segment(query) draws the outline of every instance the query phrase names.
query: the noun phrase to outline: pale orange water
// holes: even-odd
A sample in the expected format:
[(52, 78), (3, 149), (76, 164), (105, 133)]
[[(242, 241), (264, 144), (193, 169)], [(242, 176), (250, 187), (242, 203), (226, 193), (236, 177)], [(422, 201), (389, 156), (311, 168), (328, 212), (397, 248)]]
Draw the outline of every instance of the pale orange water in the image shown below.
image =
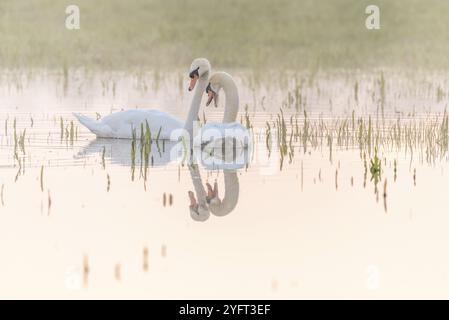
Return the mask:
[[(239, 190), (237, 206), (225, 217), (210, 216), (206, 222), (196, 222), (190, 217), (188, 191), (194, 189), (188, 166), (156, 156), (145, 183), (137, 165), (133, 182), (131, 176), (129, 142), (97, 139), (77, 123), (71, 115), (72, 110), (93, 116), (132, 107), (154, 107), (184, 117), (190, 97), (185, 91), (182, 75), (172, 75), (156, 84), (150, 75), (143, 79), (117, 74), (110, 77), (119, 79), (113, 92), (111, 83), (108, 90), (97, 77), (72, 79), (65, 85), (63, 79), (49, 75), (23, 80), (21, 87), (4, 76), (1, 85), (0, 142), (0, 183), (4, 187), (0, 208), (0, 298), (222, 298), (226, 299), (255, 298), (448, 298), (449, 257), (445, 252), (445, 243), (449, 241), (446, 195), (449, 185), (447, 156), (431, 164), (416, 156), (412, 159), (402, 150), (381, 155), (386, 159), (379, 189), (383, 190), (383, 180), (387, 178), (386, 212), (382, 192), (377, 200), (369, 175), (364, 187), (364, 168), (357, 147), (335, 148), (331, 162), (327, 147), (311, 148), (305, 153), (299, 143), (294, 144), (295, 154), (291, 161), (285, 158), (281, 169), (278, 149), (274, 148), (268, 158), (263, 135), (257, 139), (248, 164), (237, 171)], [(359, 80), (362, 87), (358, 104), (353, 101), (353, 79), (347, 75), (323, 75), (302, 90), (307, 99), (306, 110), (314, 117), (333, 118), (344, 117), (355, 109), (359, 114), (375, 113), (377, 102), (370, 103), (370, 85), (374, 80)], [(266, 121), (274, 118), (285, 100), (285, 91), (264, 84), (252, 87), (242, 76), (238, 81), (241, 94), (242, 117), (247, 104), (254, 128), (264, 128)], [(426, 115), (416, 114), (416, 119), (443, 111), (446, 100), (436, 101), (434, 90), (417, 85), (391, 80), (387, 98), (389, 116), (408, 113), (425, 105), (431, 108)], [(210, 170), (199, 164), (203, 184), (217, 180), (221, 199), (225, 191), (223, 170)], [(22, 169), (14, 158), (13, 122), (15, 117), (17, 133), (26, 128), (25, 152), (19, 149)], [(60, 116), (66, 127), (73, 120), (79, 135), (73, 142), (60, 135)], [(220, 119), (223, 111), (206, 109), (207, 119)], [(284, 105), (286, 115), (303, 112)], [(173, 204), (163, 203), (164, 195), (173, 197)], [(393, 159), (398, 161), (396, 180), (393, 168)], [(148, 270), (144, 268), (146, 248), (148, 252)], [(434, 81), (447, 88), (436, 74)], [(102, 148), (106, 150), (103, 168)], [(3, 131), (7, 119), (8, 135)], [(41, 190), (41, 169), (43, 165), (43, 182)]]

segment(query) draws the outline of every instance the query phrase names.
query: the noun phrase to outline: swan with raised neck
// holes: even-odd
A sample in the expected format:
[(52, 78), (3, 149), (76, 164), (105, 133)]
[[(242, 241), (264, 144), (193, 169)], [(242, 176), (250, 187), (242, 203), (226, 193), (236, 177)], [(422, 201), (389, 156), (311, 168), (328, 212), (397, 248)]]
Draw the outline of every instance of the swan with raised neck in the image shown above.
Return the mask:
[(191, 65), (189, 75), (191, 79), (189, 91), (196, 87), (191, 103), (189, 111), (185, 122), (182, 121), (163, 111), (152, 109), (147, 110), (139, 109), (131, 109), (113, 113), (97, 121), (82, 114), (74, 113), (74, 115), (79, 121), (83, 125), (98, 137), (105, 138), (118, 138), (131, 139), (135, 136), (139, 136), (143, 133), (139, 132), (148, 125), (151, 133), (155, 135), (158, 134), (160, 139), (172, 139), (175, 131), (179, 129), (185, 129), (192, 134), (193, 122), (197, 119), (201, 101), (202, 95), (207, 85), (211, 69), (209, 61), (204, 58), (196, 58)]
[(210, 64), (208, 60), (204, 58), (196, 58), (192, 63), (189, 70), (189, 76), (191, 80), (189, 87), (189, 91), (192, 91), (195, 87), (195, 90), (191, 102), (190, 108), (184, 125), (184, 128), (192, 137), (193, 133), (193, 124), (197, 120), (203, 94), (208, 84), (209, 77), (211, 72), (211, 68)]
[(238, 89), (236, 84), (232, 76), (225, 72), (214, 72), (209, 79), (209, 84), (207, 87), (206, 92), (208, 95), (208, 100), (206, 104), (208, 106), (213, 100), (216, 107), (218, 102), (219, 94), (220, 90), (223, 89), (225, 97), (225, 109), (222, 123), (230, 123), (236, 121), (239, 108), (239, 98)]

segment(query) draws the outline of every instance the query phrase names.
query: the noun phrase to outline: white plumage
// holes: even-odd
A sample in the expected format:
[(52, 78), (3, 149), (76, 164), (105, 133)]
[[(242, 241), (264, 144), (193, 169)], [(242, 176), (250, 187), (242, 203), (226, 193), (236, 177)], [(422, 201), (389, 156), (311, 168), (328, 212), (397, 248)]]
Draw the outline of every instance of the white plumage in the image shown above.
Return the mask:
[(102, 138), (114, 138), (131, 139), (133, 130), (135, 129), (137, 137), (140, 137), (142, 124), (145, 132), (146, 124), (147, 122), (152, 136), (154, 139), (159, 132), (159, 139), (170, 139), (171, 134), (174, 130), (183, 128), (184, 124), (179, 120), (167, 113), (156, 110), (144, 110), (132, 109), (111, 114), (98, 121), (80, 114), (74, 113), (74, 116), (86, 127), (93, 133)]

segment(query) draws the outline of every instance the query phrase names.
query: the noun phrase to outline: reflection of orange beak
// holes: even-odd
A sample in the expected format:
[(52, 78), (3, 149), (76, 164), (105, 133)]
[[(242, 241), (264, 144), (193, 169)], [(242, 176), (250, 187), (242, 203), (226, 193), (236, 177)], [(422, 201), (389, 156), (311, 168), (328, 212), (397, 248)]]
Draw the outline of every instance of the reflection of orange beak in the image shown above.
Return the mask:
[(209, 200), (214, 198), (218, 197), (218, 183), (216, 182), (214, 183), (214, 187), (212, 190), (212, 186), (208, 183), (206, 183), (207, 189), (208, 189), (208, 193), (207, 197)]
[(215, 93), (211, 90), (209, 90), (208, 93), (208, 99), (206, 103), (206, 106), (209, 106), (212, 101), (212, 99), (213, 101), (215, 97)]
[(195, 86), (198, 79), (198, 75), (197, 77), (196, 75), (192, 78), (191, 79), (188, 90), (191, 91), (193, 90)]

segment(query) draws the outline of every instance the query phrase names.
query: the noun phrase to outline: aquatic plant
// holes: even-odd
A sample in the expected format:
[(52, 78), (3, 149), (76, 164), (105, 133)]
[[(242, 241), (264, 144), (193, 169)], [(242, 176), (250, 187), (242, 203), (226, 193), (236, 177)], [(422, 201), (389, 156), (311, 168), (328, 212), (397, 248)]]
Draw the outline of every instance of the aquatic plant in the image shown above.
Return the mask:
[(380, 177), (381, 173), (381, 162), (377, 154), (377, 149), (376, 147), (374, 158), (370, 160), (370, 172), (372, 176), (371, 180), (372, 179), (375, 177)]

